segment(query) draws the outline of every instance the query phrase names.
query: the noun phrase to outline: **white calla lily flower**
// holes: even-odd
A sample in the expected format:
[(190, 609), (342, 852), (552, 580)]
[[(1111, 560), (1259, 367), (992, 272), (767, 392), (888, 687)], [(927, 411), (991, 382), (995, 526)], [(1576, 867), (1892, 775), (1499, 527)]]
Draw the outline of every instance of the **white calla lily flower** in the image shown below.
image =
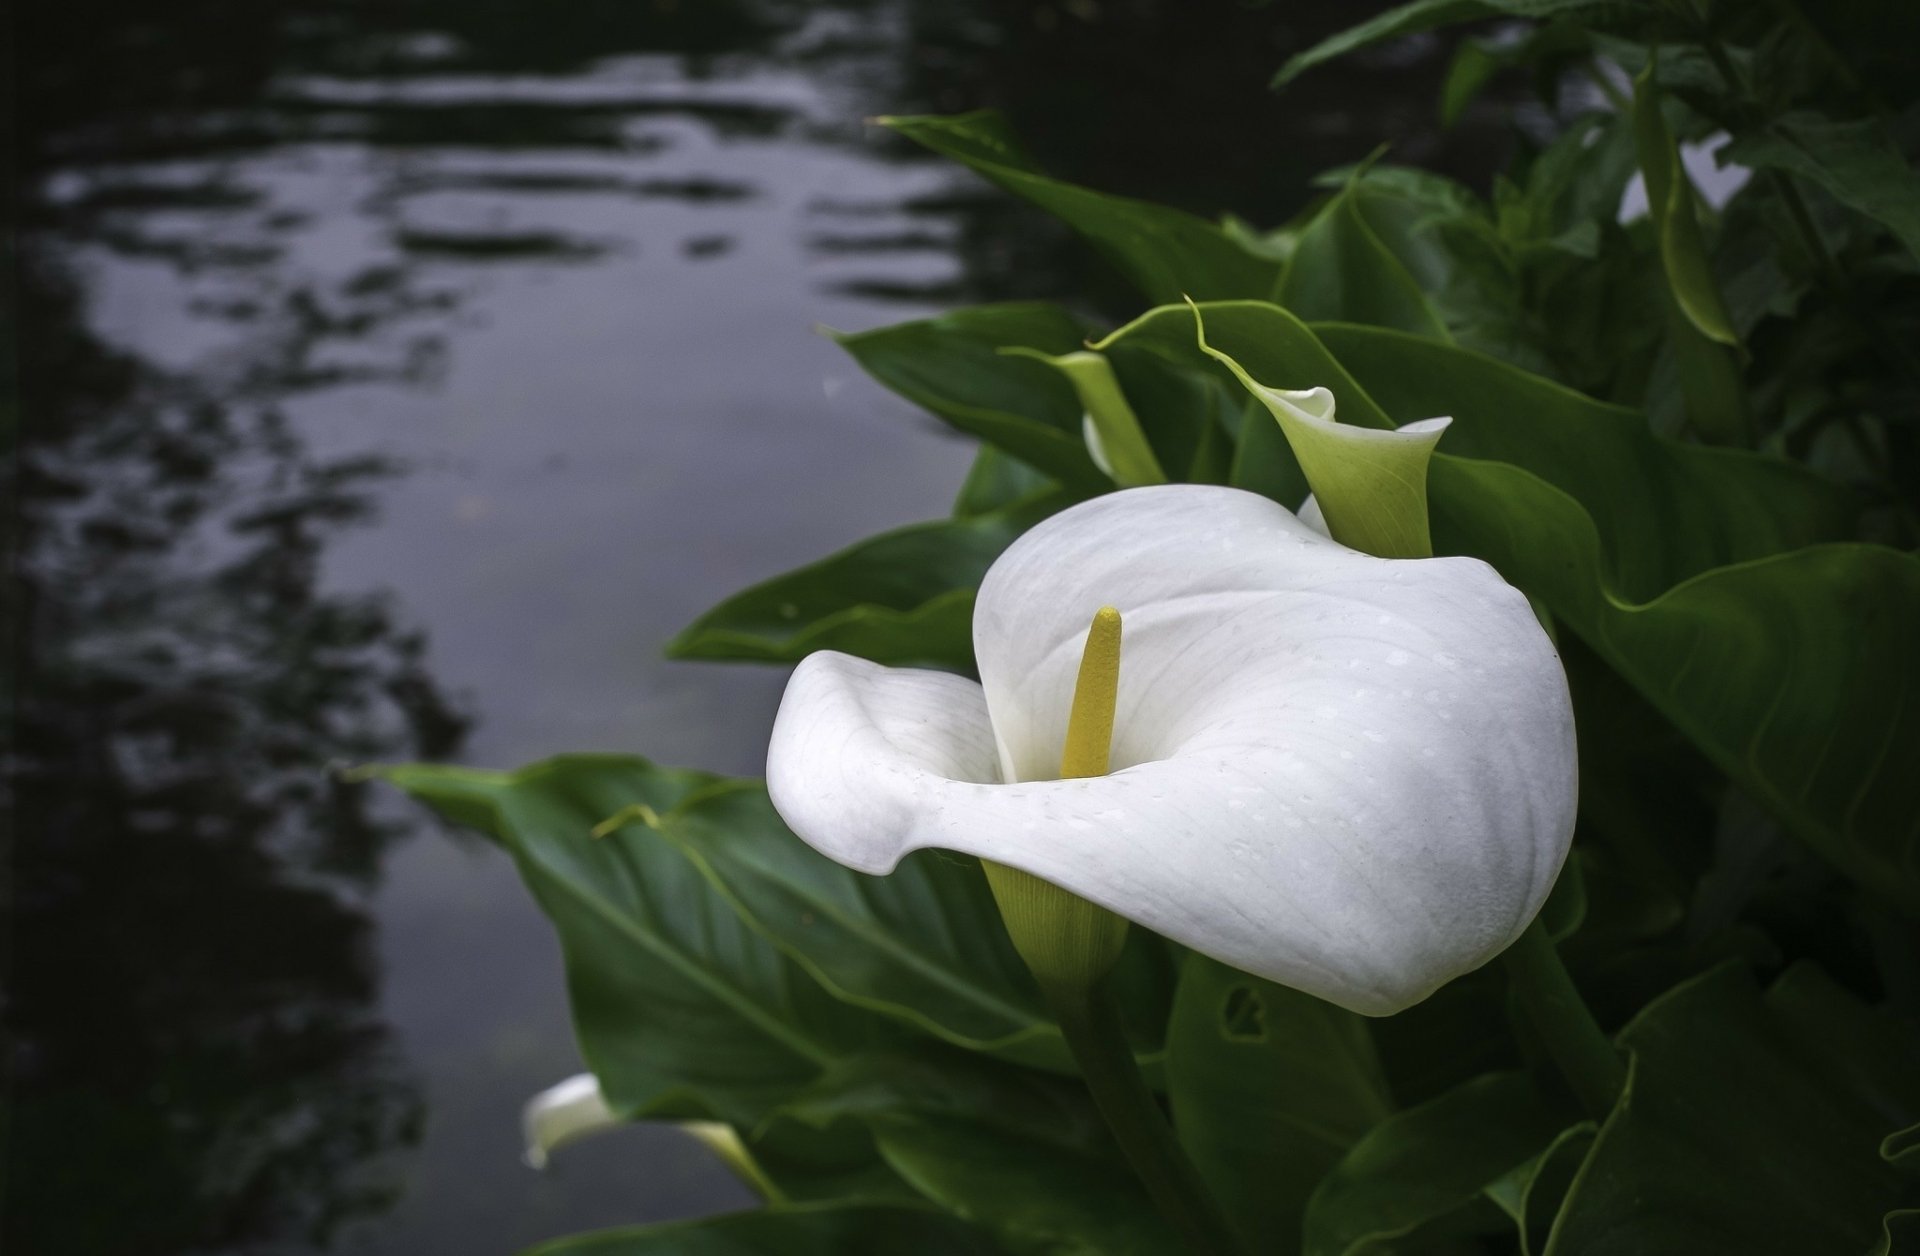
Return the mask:
[(523, 1105), (522, 1118), (524, 1145), (523, 1159), (531, 1168), (544, 1169), (553, 1150), (563, 1143), (617, 1126), (622, 1123), (606, 1103), (597, 1079), (590, 1073), (581, 1073), (570, 1077), (534, 1095)]
[[(1560, 661), (1524, 597), (1478, 559), (1383, 560), (1342, 547), (1266, 498), (1226, 487), (1167, 485), (1112, 492), (1041, 522), (1005, 552), (982, 581), (973, 621), (980, 682), (937, 671), (888, 668), (832, 651), (808, 656), (793, 673), (770, 740), (767, 787), (786, 823), (821, 852), (857, 870), (882, 875), (914, 848), (952, 849), (1030, 873), (1223, 962), (1373, 1016), (1401, 1010), (1504, 950), (1538, 912), (1565, 858), (1575, 818), (1576, 768), (1572, 710)], [(1109, 604), (1121, 611), (1124, 633), (1109, 775), (1060, 781), (1056, 778), (1082, 647), (1094, 612)]]

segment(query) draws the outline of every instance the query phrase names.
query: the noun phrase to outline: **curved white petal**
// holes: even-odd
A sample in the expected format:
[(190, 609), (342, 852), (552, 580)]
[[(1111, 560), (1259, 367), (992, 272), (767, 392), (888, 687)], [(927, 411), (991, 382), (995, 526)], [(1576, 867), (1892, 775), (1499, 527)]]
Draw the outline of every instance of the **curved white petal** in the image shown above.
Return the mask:
[[(814, 655), (797, 670), (775, 726), (768, 776), (775, 803), (800, 836), (843, 863), (878, 873), (918, 846), (952, 848), (1027, 870), (1220, 960), (1372, 1015), (1397, 1011), (1502, 950), (1536, 913), (1564, 857), (1574, 818), (1575, 758), (1570, 704), (1558, 660), (1523, 597), (1477, 559), (1379, 560), (1339, 547), (1266, 499), (1231, 489), (1173, 484), (1110, 494), (1058, 514), (1019, 539), (988, 572), (975, 611), (975, 645), (984, 687), (948, 675), (887, 669), (838, 655)], [(1053, 781), (1082, 642), (1094, 611), (1109, 603), (1123, 612), (1124, 636), (1112, 775)]]
[(524, 1105), (522, 1119), (526, 1163), (536, 1169), (544, 1169), (551, 1151), (562, 1143), (622, 1124), (606, 1104), (596, 1078), (589, 1072), (570, 1077), (534, 1096)]

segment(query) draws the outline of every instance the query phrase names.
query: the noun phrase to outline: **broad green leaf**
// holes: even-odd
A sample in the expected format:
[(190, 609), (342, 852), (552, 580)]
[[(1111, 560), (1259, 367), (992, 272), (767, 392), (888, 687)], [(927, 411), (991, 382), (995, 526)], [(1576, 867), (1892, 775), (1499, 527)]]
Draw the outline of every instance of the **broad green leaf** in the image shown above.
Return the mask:
[(1151, 203), (1091, 191), (1048, 177), (1035, 169), (995, 111), (980, 111), (949, 117), (901, 117), (881, 119), (885, 125), (943, 155), (958, 160), (996, 184), (1061, 219), (1085, 237), (1153, 301), (1171, 301), (1187, 294), (1206, 299), (1264, 296), (1272, 290), (1279, 266), (1270, 258), (1254, 254), (1219, 227), (1184, 212)]
[(1312, 489), (1334, 539), (1360, 551), (1382, 557), (1407, 558), (1429, 557), (1433, 554), (1428, 528), (1427, 467), (1447, 419), (1392, 432), (1336, 422), (1333, 394), (1325, 388), (1296, 392), (1270, 387), (1255, 378), (1230, 355), (1207, 345), (1199, 311), (1194, 307), (1200, 350), (1223, 364), (1268, 409), (1284, 433)]
[(857, 333), (833, 333), (836, 342), (882, 385), (923, 407), (960, 430), (995, 445), (1071, 489), (1090, 493), (1104, 490), (1111, 483), (1090, 460), (1081, 432), (1082, 407), (1072, 387), (1058, 372), (1030, 359), (999, 352), (1013, 345), (1056, 355), (1081, 349), (1085, 330), (1059, 307), (1036, 303), (977, 306), (929, 319), (908, 322)]
[(1515, 1223), (1522, 1256), (1537, 1256), (1545, 1250), (1552, 1224), (1574, 1179), (1594, 1143), (1598, 1128), (1589, 1120), (1563, 1130), (1543, 1151), (1491, 1185), (1486, 1193)]
[(954, 503), (953, 514), (960, 518), (988, 514), (1054, 488), (1056, 484), (1043, 473), (990, 444), (982, 444)]
[(1651, 59), (1635, 83), (1633, 123), (1650, 210), (1657, 230), (1663, 265), (1676, 303), (1694, 328), (1710, 340), (1732, 347), (1738, 343), (1708, 258), (1697, 215), (1696, 194), (1682, 164), (1679, 151), (1662, 112), (1662, 94), (1654, 77), (1657, 67)]
[(1251, 1247), (1276, 1254), (1297, 1252), (1306, 1199), (1323, 1176), (1358, 1139), (1393, 1110), (1365, 1018), (1194, 954), (1185, 961), (1168, 1032), (1168, 1095), (1180, 1141)]
[(1267, 496), (1292, 510), (1299, 508), (1310, 491), (1305, 476), (1284, 435), (1264, 405), (1250, 396), (1244, 406), (1228, 478), (1229, 485)]
[(936, 851), (914, 852), (884, 878), (856, 873), (819, 855), (786, 828), (759, 781), (728, 781), (696, 793), (659, 819), (659, 827), (733, 904), (830, 990), (849, 1001), (895, 1017), (963, 1047), (977, 1050), (1012, 1047), (1060, 1037), (1007, 936), (978, 864)]
[[(785, 827), (758, 780), (731, 780), (697, 791), (657, 819), (657, 831), (680, 848), (742, 916), (777, 944), (833, 995), (966, 1049), (990, 1052), (1062, 1072), (1073, 1068), (1058, 1030), (1008, 936), (977, 861), (934, 850), (913, 852), (884, 878), (853, 872), (815, 852)], [(1142, 1049), (1157, 1054), (1170, 993), (1163, 959), (1145, 936), (1136, 940), (1110, 982)]]
[(994, 559), (1026, 529), (1068, 503), (1060, 493), (1050, 493), (987, 513), (909, 526), (868, 539), (844, 551), (736, 594), (705, 614), (667, 644), (669, 657), (792, 663), (817, 649), (835, 649), (891, 665), (928, 665), (964, 672), (973, 667), (971, 622), (975, 589)]
[(990, 1231), (1012, 1253), (1106, 1256), (1176, 1252), (1175, 1240), (1120, 1157), (1083, 1088), (1073, 1082), (999, 1064), (985, 1058), (923, 1051), (912, 1056), (886, 1055), (849, 1060), (786, 1109), (792, 1117), (820, 1124), (852, 1119), (869, 1130), (889, 1166), (928, 1198)]
[(1882, 1133), (1920, 1113), (1920, 1045), (1904, 1026), (1867, 1008), (1808, 965), (1792, 969), (1763, 996), (1743, 970), (1727, 965), (1686, 983), (1647, 1007), (1619, 1036), (1633, 1058), (1628, 1088), (1575, 1181), (1548, 1247), (1549, 1256), (1662, 1256), (1726, 1250), (1756, 1256), (1864, 1252), (1881, 1236), (1883, 1214), (1913, 1201), (1912, 1185), (1876, 1153)]
[[(1597, 533), (1606, 558), (1596, 572), (1613, 595), (1646, 600), (1703, 571), (1849, 535), (1852, 512), (1847, 494), (1818, 476), (1773, 458), (1742, 451), (1707, 448), (1654, 436), (1638, 412), (1599, 402), (1518, 369), (1422, 339), (1371, 328), (1321, 325), (1313, 331), (1390, 425), (1441, 413), (1455, 418), (1434, 461), (1435, 468), (1467, 461), (1501, 463), (1532, 473), (1574, 499)], [(1350, 407), (1342, 395), (1342, 416), (1363, 423), (1364, 408)], [(1440, 510), (1441, 487), (1436, 481), (1428, 490)], [(1209, 310), (1210, 331), (1218, 320)]]
[(1274, 298), (1303, 320), (1340, 320), (1386, 326), (1443, 339), (1451, 339), (1444, 322), (1402, 260), (1383, 243), (1358, 206), (1364, 184), (1352, 183), (1328, 201), (1300, 233)]
[(662, 814), (716, 779), (706, 774), (658, 767), (640, 758), (569, 754), (508, 773), (421, 764), (378, 769), (378, 774), (453, 819), (488, 833), (511, 854), (522, 877), (561, 936), (574, 1021), (583, 1054), (616, 1115), (714, 1117), (748, 1130), (842, 1054), (881, 1039), (884, 1023), (834, 1000), (773, 945), (743, 923), (680, 851), (641, 825), (595, 839), (594, 826), (625, 809), (644, 806)]
[(866, 1203), (837, 1203), (747, 1211), (696, 1220), (579, 1234), (531, 1248), (525, 1256), (901, 1256), (998, 1256), (1003, 1250), (984, 1230), (930, 1208)]
[(1304, 1234), (1306, 1256), (1355, 1256), (1393, 1251), (1393, 1242), (1476, 1202), (1489, 1188), (1550, 1145), (1568, 1124), (1569, 1114), (1542, 1095), (1523, 1073), (1489, 1074), (1382, 1121), (1350, 1149), (1314, 1192), (1307, 1206)]
[[(1493, 563), (1509, 579), (1542, 599), (1728, 775), (1743, 784), (1796, 834), (1864, 885), (1913, 907), (1920, 902), (1920, 678), (1911, 656), (1920, 612), (1920, 560), (1891, 549), (1854, 543), (1817, 546), (1708, 571), (1645, 603), (1624, 602), (1578, 573), (1600, 566), (1600, 547), (1591, 521), (1567, 495), (1526, 472), (1499, 463), (1435, 462), (1436, 537), (1442, 552), (1473, 552)], [(1502, 512), (1530, 520), (1534, 531), (1522, 537), (1495, 513), (1467, 503), (1500, 502)]]
[[(1920, 895), (1920, 685), (1910, 645), (1920, 621), (1920, 561), (1873, 545), (1814, 545), (1846, 530), (1842, 500), (1821, 482), (1782, 463), (1738, 452), (1672, 444), (1645, 433), (1629, 414), (1581, 400), (1525, 376), (1416, 339), (1358, 329), (1326, 328), (1322, 334), (1377, 399), (1408, 414), (1412, 405), (1446, 407), (1457, 419), (1430, 477), (1436, 545), (1443, 552), (1475, 553), (1550, 607), (1729, 775), (1740, 781), (1804, 840), (1867, 885), (1913, 904)], [(1627, 482), (1643, 486), (1634, 500), (1617, 492)]]
[(1812, 114), (1792, 114), (1778, 120), (1763, 132), (1739, 136), (1721, 155), (1722, 161), (1755, 167), (1779, 169), (1815, 181), (1844, 204), (1883, 223), (1915, 257), (1920, 258), (1920, 174), (1877, 120), (1834, 122)]
[(1062, 355), (1051, 355), (1025, 348), (1009, 348), (1002, 352), (1032, 357), (1061, 371), (1072, 384), (1084, 408), (1089, 450), (1097, 450), (1095, 461), (1121, 488), (1166, 483), (1169, 479), (1156, 458), (1138, 418), (1122, 390), (1109, 359), (1102, 355), (1085, 349)]

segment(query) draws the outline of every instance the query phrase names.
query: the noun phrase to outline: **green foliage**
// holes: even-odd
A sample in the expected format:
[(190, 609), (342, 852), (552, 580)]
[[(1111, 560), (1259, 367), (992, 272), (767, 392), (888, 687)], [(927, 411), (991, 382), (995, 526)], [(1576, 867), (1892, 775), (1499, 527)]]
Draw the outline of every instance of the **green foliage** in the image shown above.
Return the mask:
[(1909, 1028), (1879, 1016), (1810, 967), (1791, 968), (1763, 995), (1738, 968), (1719, 968), (1687, 983), (1650, 1005), (1620, 1035), (1634, 1058), (1628, 1092), (1605, 1125), (1572, 1186), (1547, 1250), (1550, 1256), (1692, 1253), (1717, 1247), (1760, 1255), (1866, 1250), (1878, 1234), (1883, 1214), (1915, 1201), (1912, 1183), (1877, 1154), (1882, 1136), (1920, 1114), (1920, 1044)]
[(1008, 1252), (1128, 1256), (1173, 1251), (1172, 1236), (1127, 1171), (1083, 1089), (1041, 1075), (993, 1066), (990, 1062), (923, 1050), (913, 1058), (877, 1057), (849, 1061), (786, 1109), (795, 1118), (822, 1125), (848, 1120), (868, 1128), (887, 1163), (930, 1200), (992, 1231)]
[(981, 512), (904, 528), (861, 542), (836, 555), (741, 592), (700, 617), (666, 646), (670, 657), (792, 663), (817, 649), (834, 649), (890, 664), (932, 666), (962, 672), (972, 670), (971, 621), (974, 591), (991, 562), (1023, 531), (1071, 500), (1059, 492), (1046, 492)]
[(939, 153), (963, 163), (1000, 186), (1056, 216), (1079, 232), (1141, 289), (1157, 300), (1172, 301), (1186, 294), (1209, 300), (1266, 294), (1272, 288), (1274, 264), (1243, 246), (1223, 229), (1176, 210), (1136, 200), (1097, 193), (1052, 179), (1037, 171), (997, 113), (983, 111), (951, 117), (883, 118), (887, 126)]
[(1391, 1113), (1393, 1106), (1368, 1026), (1362, 1017), (1194, 954), (1185, 964), (1169, 1027), (1168, 1092), (1180, 1138), (1253, 1248), (1295, 1252), (1308, 1192), (1356, 1141)]
[[(1920, 967), (1920, 556), (1920, 84), (1903, 60), (1915, 20), (1864, 0), (1753, 6), (1637, 0), (1417, 0), (1373, 17), (1288, 61), (1282, 81), (1384, 40), (1481, 21), (1486, 38), (1460, 45), (1440, 103), (1448, 118), (1530, 74), (1559, 125), (1484, 189), (1373, 159), (1322, 177), (1320, 200), (1270, 231), (1080, 189), (1040, 173), (994, 114), (891, 120), (892, 127), (1066, 221), (1111, 259), (1153, 308), (1106, 337), (1055, 305), (991, 305), (836, 338), (877, 381), (983, 444), (949, 517), (888, 533), (732, 597), (674, 639), (678, 657), (791, 662), (816, 649), (969, 672), (973, 592), (996, 555), (1041, 518), (1089, 495), (1162, 479), (1233, 483), (1298, 508), (1309, 483), (1267, 389), (1330, 389), (1345, 442), (1448, 415), (1425, 478), (1434, 551), (1482, 558), (1528, 595), (1560, 641), (1581, 730), (1581, 828), (1535, 941), (1556, 956), (1631, 1063), (1621, 1098), (1583, 1109), (1499, 970), (1472, 972), (1397, 1017), (1371, 1023), (1133, 931), (1110, 992), (1187, 1151), (1252, 1251), (1322, 1253), (1899, 1253), (1920, 1245)], [(389, 779), (506, 848), (561, 935), (581, 1047), (620, 1116), (717, 1118), (740, 1132), (781, 1198), (761, 1214), (563, 1240), (558, 1252), (1172, 1252), (1178, 1246), (1109, 1138), (972, 862), (922, 851), (880, 879), (829, 864), (785, 829), (760, 786), (611, 756), (569, 756), (509, 774), (410, 766)], [(1751, 179), (1717, 208), (1698, 195), (1680, 148), (1721, 131)], [(1606, 106), (1568, 107), (1571, 74), (1598, 84)], [(1638, 173), (1648, 213), (1620, 222), (1621, 197)]]
[(1374, 1126), (1321, 1181), (1309, 1202), (1305, 1224), (1306, 1256), (1353, 1256), (1394, 1250), (1391, 1241), (1455, 1219), (1458, 1213), (1544, 1151), (1573, 1117), (1541, 1095), (1529, 1077), (1515, 1073), (1487, 1074), (1420, 1105), (1391, 1115)]
[(1002, 1250), (983, 1231), (930, 1208), (863, 1204), (838, 1204), (739, 1213), (705, 1220), (600, 1232), (567, 1238), (533, 1248), (528, 1256), (891, 1256), (903, 1252), (923, 1253), (927, 1256), (994, 1256)]

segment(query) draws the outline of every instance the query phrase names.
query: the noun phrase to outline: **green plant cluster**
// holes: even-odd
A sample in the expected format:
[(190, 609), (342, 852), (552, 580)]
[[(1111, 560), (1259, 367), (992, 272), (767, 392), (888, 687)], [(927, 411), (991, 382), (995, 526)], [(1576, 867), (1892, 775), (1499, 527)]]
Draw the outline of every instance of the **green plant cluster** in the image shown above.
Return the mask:
[[(1343, 421), (1381, 428), (1451, 414), (1428, 484), (1435, 551), (1483, 557), (1530, 597), (1557, 634), (1576, 699), (1583, 797), (1573, 854), (1544, 918), (1575, 983), (1629, 1063), (1625, 1092), (1600, 1119), (1582, 1110), (1492, 965), (1398, 1016), (1372, 1022), (1133, 932), (1110, 987), (1135, 1055), (1249, 1252), (1854, 1255), (1920, 1252), (1920, 561), (1913, 552), (1920, 499), (1920, 94), (1909, 5), (1785, 0), (1415, 0), (1296, 56), (1280, 74), (1297, 92), (1375, 42), (1466, 22), (1440, 107), (1456, 117), (1491, 83), (1530, 74), (1561, 124), (1482, 195), (1384, 157), (1326, 176), (1323, 196), (1286, 227), (1266, 232), (1075, 187), (1038, 171), (992, 114), (890, 120), (889, 125), (1068, 222), (1135, 282), (1151, 309), (1110, 334), (1051, 304), (990, 305), (838, 338), (872, 377), (983, 444), (950, 516), (883, 535), (727, 600), (672, 642), (677, 657), (786, 663), (827, 647), (890, 663), (969, 671), (972, 592), (995, 555), (1041, 517), (1114, 486), (1082, 439), (1084, 351), (1102, 355), (1149, 448), (1129, 451), (1136, 474), (1239, 486), (1299, 506), (1306, 481), (1271, 416), (1195, 344), (1193, 297), (1212, 343), (1271, 385), (1331, 388)], [(1154, 1253), (1177, 1247), (1112, 1147), (973, 861), (920, 851), (883, 879), (843, 870), (789, 834), (757, 783), (592, 754), (499, 774), (418, 765), (387, 773), (406, 790), (500, 840), (561, 933), (580, 1043), (614, 1110), (631, 1118), (721, 1120), (745, 1141), (770, 1205), (749, 1215), (561, 1240), (552, 1253)], [(1752, 176), (1719, 208), (1700, 197), (1678, 146), (1725, 134), (1721, 157)], [(1638, 173), (1647, 212), (1622, 223), (1621, 200)]]

